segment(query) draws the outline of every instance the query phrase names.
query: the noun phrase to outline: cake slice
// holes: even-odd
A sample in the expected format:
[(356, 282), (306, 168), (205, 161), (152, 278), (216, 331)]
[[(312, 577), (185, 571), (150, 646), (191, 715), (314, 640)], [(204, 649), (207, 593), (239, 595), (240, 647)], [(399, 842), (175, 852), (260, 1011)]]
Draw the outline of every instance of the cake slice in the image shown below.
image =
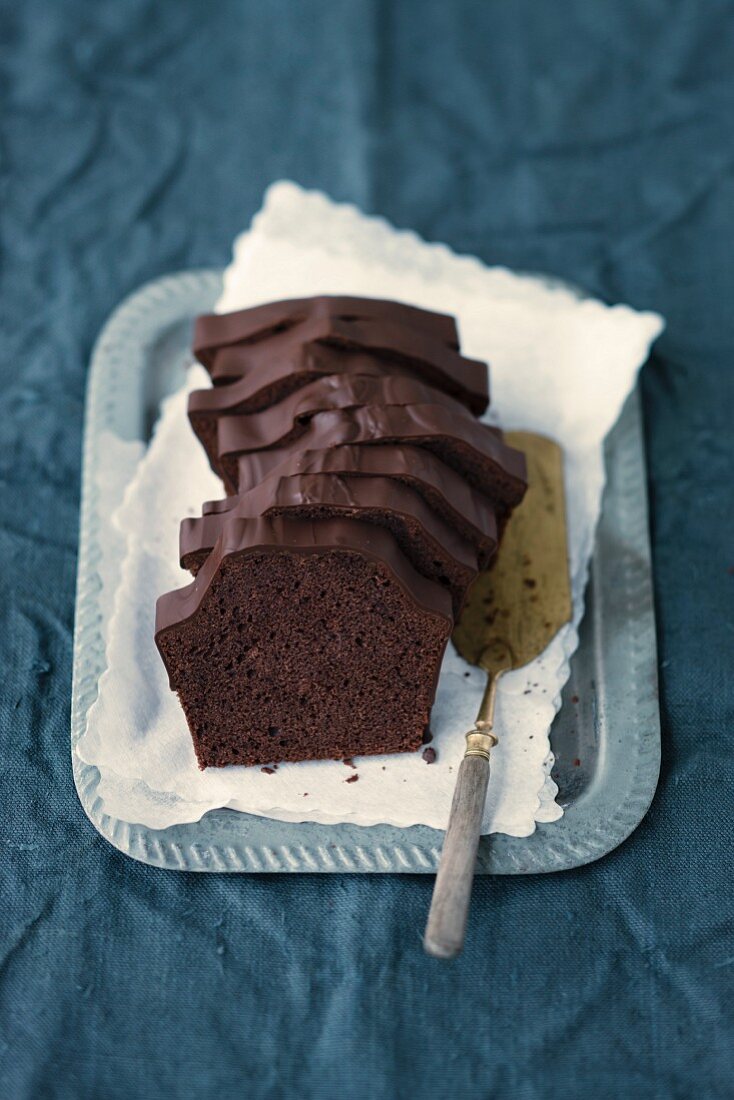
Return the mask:
[(386, 370), (396, 368), (436, 384), (441, 383), (461, 397), (474, 413), (482, 413), (488, 405), (488, 375), (486, 363), (468, 359), (427, 332), (407, 325), (394, 323), (387, 319), (344, 319), (327, 315), (316, 315), (299, 324), (272, 332), (265, 338), (254, 343), (239, 343), (228, 345), (203, 358), (215, 385), (227, 384), (249, 373), (259, 374), (272, 363), (291, 359), (299, 347), (322, 344), (345, 352), (367, 352), (384, 360)]
[[(223, 384), (190, 393), (188, 412), (197, 435), (196, 421), (222, 415), (255, 413), (266, 409), (325, 375), (366, 376), (402, 375), (418, 380), (454, 398), (476, 414), (486, 409), (488, 393), (486, 384), (480, 399), (467, 385), (462, 372), (448, 369), (440, 371), (423, 364), (391, 361), (375, 352), (332, 346), (317, 342), (303, 343), (294, 338), (287, 346), (273, 353), (268, 344), (259, 345), (257, 357), (249, 351), (250, 358), (244, 363), (233, 364), (231, 372), (235, 377)], [(219, 362), (223, 364), (240, 349), (226, 348), (219, 353)]]
[(352, 296), (323, 296), (276, 301), (228, 313), (200, 315), (196, 320), (193, 339), (193, 351), (197, 359), (210, 370), (219, 351), (228, 346), (246, 344), (251, 345), (293, 328), (315, 318), (333, 318), (347, 321), (360, 320), (384, 320), (421, 329), (452, 350), (458, 350), (459, 342), (455, 319), (451, 316), (392, 301)]
[(443, 521), (414, 489), (386, 477), (342, 478), (334, 474), (300, 474), (281, 478), (277, 473), (246, 494), (232, 498), (233, 504), (230, 510), (183, 520), (180, 529), (180, 564), (196, 575), (219, 538), (225, 526), (231, 519), (280, 516), (290, 519), (320, 520), (345, 517), (386, 528), (390, 531), (413, 566), (418, 572), (446, 588), (452, 597), (452, 608), (455, 619), (460, 613), (467, 589), (478, 573), (477, 556), (474, 547)]
[(156, 617), (156, 641), (167, 670), (171, 688), (178, 693), (188, 723), (200, 767), (259, 764), (418, 750), (428, 727), (441, 661), (453, 624), (450, 595), (443, 588), (416, 573), (389, 531), (348, 518), (313, 522), (279, 518), (231, 519), (192, 585), (159, 598)]
[(218, 466), (228, 492), (245, 492), (301, 450), (325, 449), (346, 444), (366, 446), (397, 444), (421, 447), (431, 452), (464, 477), (468, 484), (485, 494), (503, 514), (520, 502), (526, 489), (526, 468), (523, 453), (504, 445), (500, 432), (466, 415), (458, 415), (454, 410), (434, 404), (418, 404), (407, 406), (365, 406), (350, 410), (325, 411), (315, 414), (302, 435), (283, 446), (252, 452), (247, 438), (230, 417), (220, 420), (218, 432), (219, 449)]
[[(466, 483), (462, 477), (429, 451), (422, 448), (387, 444), (380, 447), (338, 446), (325, 450), (306, 450), (298, 452), (279, 467), (274, 476), (289, 477), (299, 473), (320, 474), (334, 474), (349, 480), (375, 476), (388, 477), (393, 481), (407, 486), (419, 494), (441, 519), (474, 547), (480, 568), (485, 568), (496, 551), (498, 540), (498, 530), (495, 509), (489, 500)], [(202, 508), (203, 515), (227, 511), (235, 507), (239, 497), (232, 495), (223, 499), (205, 502)]]
[(222, 476), (219, 454), (228, 452), (230, 441), (242, 442), (242, 451), (252, 451), (285, 445), (305, 432), (309, 422), (316, 413), (332, 409), (351, 409), (366, 405), (402, 405), (428, 403), (441, 405), (454, 411), (458, 417), (470, 418), (471, 414), (456, 400), (424, 383), (410, 377), (389, 375), (373, 376), (348, 376), (333, 374), (322, 377), (259, 413), (202, 416), (193, 414), (189, 405), (189, 416), (194, 429), (206, 451), (213, 469)]

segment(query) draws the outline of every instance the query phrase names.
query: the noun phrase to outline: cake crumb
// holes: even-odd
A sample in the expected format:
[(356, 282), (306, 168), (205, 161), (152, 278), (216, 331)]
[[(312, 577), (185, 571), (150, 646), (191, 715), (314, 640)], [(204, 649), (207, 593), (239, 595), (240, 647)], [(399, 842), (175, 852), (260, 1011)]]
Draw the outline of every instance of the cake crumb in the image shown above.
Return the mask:
[(264, 773), (270, 775), (275, 774), (275, 768), (268, 766), (263, 766), (260, 770)]
[(347, 783), (352, 783), (358, 781), (359, 777), (358, 775), (354, 775), (349, 777), (344, 781)]
[(435, 762), (437, 755), (435, 749), (429, 747), (424, 750), (422, 754), (422, 758), (427, 764), (431, 764)]
[(343, 759), (343, 764), (351, 768), (356, 769), (356, 765), (354, 762), (353, 758), (349, 757)]

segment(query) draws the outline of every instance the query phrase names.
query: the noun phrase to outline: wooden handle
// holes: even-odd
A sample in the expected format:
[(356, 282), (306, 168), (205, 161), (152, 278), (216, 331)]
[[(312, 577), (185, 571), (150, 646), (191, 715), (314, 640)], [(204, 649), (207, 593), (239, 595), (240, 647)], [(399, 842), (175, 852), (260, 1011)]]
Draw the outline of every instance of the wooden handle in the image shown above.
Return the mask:
[(464, 757), (460, 766), (424, 938), (424, 948), (429, 955), (442, 958), (452, 958), (459, 954), (463, 946), (489, 774), (489, 761), (484, 755), (470, 755)]

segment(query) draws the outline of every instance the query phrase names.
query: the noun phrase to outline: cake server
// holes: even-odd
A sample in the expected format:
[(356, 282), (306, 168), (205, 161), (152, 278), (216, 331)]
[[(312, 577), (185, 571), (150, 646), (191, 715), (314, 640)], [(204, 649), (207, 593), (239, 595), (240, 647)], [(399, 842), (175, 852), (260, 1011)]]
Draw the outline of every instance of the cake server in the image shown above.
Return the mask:
[(541, 654), (559, 630), (571, 618), (572, 606), (568, 561), (562, 450), (553, 440), (529, 432), (511, 432), (504, 436), (510, 445), (526, 452), (528, 471), (528, 489), (521, 505), (512, 513), (493, 567), (479, 575), (471, 588), (452, 639), (463, 658), (487, 671), (487, 685), (474, 727), (466, 736), (466, 751), (459, 770), (424, 938), (425, 951), (436, 957), (454, 958), (463, 946), (489, 774), (490, 750), (499, 742), (493, 727), (498, 682), (506, 672), (521, 668)]

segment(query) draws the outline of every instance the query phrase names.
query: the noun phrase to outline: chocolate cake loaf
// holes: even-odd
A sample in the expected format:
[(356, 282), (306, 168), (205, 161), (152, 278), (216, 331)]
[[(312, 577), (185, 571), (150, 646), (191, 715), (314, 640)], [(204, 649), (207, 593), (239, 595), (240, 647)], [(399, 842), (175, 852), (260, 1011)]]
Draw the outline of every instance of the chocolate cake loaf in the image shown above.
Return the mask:
[(327, 758), (419, 749), (428, 725), (442, 657), (453, 625), (450, 596), (443, 588), (416, 573), (389, 531), (350, 519), (309, 521), (263, 518), (230, 520), (192, 585), (161, 597), (156, 608), (156, 641), (167, 670), (171, 688), (178, 693), (201, 767)]
[(273, 303), (227, 315), (209, 315), (198, 320), (193, 348), (215, 385), (190, 395), (189, 420), (230, 496), (204, 505), (201, 516), (181, 523), (180, 562), (196, 576), (188, 587), (159, 597), (155, 640), (185, 712), (200, 767), (340, 757), (417, 749), (427, 729), (443, 651), (472, 579), (492, 561), (505, 521), (526, 490), (524, 456), (504, 443), (500, 431), (475, 419), (488, 405), (487, 365), (462, 357), (454, 319), (403, 304), (367, 299), (328, 296)]

